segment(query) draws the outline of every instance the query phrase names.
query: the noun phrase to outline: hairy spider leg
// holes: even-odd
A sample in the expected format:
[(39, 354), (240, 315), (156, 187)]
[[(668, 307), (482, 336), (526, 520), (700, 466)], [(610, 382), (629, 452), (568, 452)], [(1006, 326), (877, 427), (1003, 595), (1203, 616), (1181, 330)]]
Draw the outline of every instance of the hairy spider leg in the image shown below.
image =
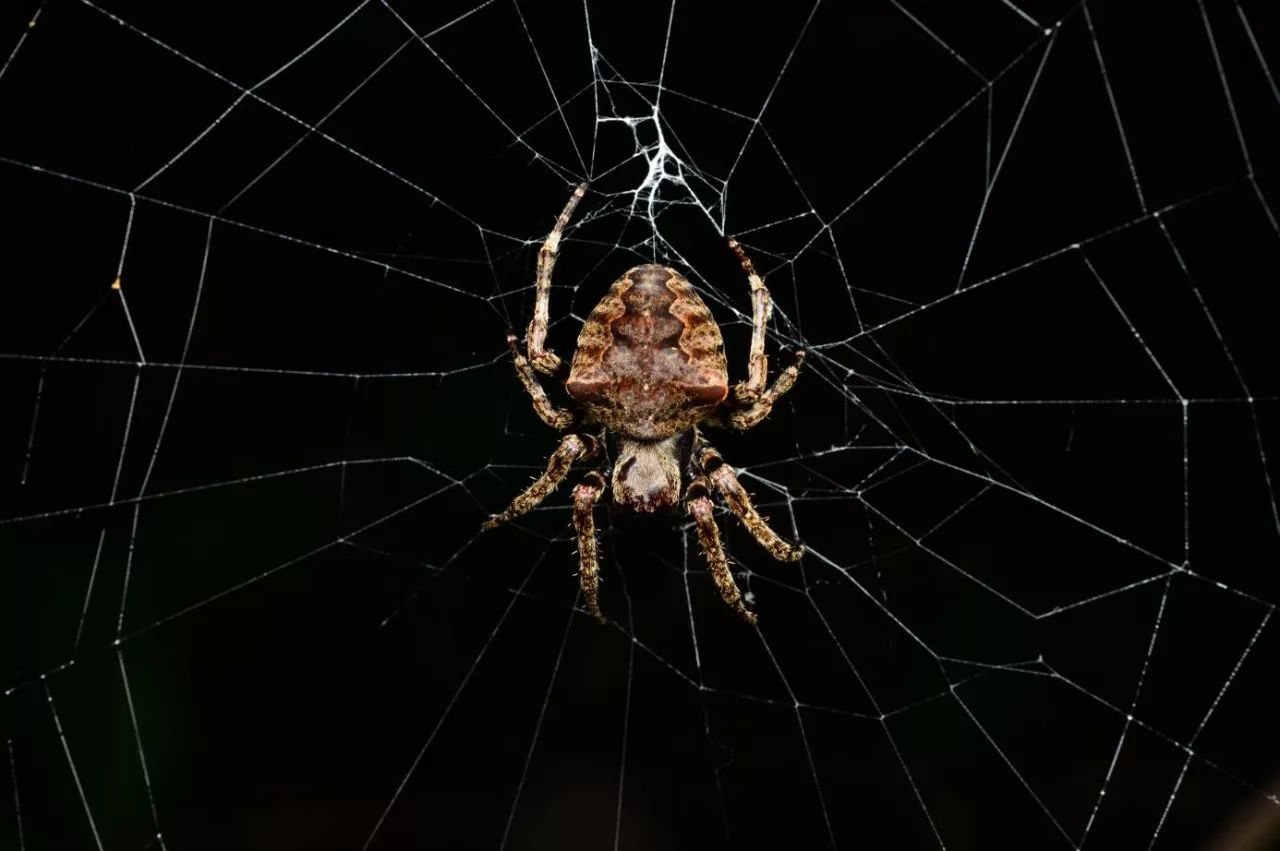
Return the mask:
[(763, 280), (756, 270), (753, 263), (736, 239), (730, 238), (727, 243), (737, 256), (743, 269), (747, 273), (751, 292), (753, 312), (752, 323), (752, 333), (748, 363), (748, 378), (734, 387), (734, 400), (743, 405), (754, 403), (764, 391), (768, 369), (768, 360), (765, 350), (765, 335), (767, 323), (772, 311), (771, 298)]
[(549, 323), (549, 306), (551, 279), (562, 234), (579, 202), (586, 192), (587, 184), (582, 182), (573, 192), (540, 250), (537, 265), (535, 310), (527, 332), (527, 346), (530, 359), (537, 370), (550, 376), (560, 371), (562, 360), (544, 345)]
[(804, 546), (788, 544), (769, 526), (766, 519), (761, 516), (731, 467), (714, 448), (704, 444), (699, 451), (698, 462), (715, 491), (722, 495), (728, 507), (761, 546), (776, 560), (790, 562), (799, 560), (804, 555)]
[(728, 426), (736, 430), (745, 431), (754, 427), (767, 417), (775, 403), (794, 386), (806, 353), (802, 350), (796, 350), (792, 363), (778, 375), (773, 384), (753, 403), (749, 407), (740, 409), (729, 409), (725, 417)]
[(565, 478), (576, 460), (593, 457), (598, 451), (597, 441), (589, 435), (567, 434), (560, 442), (548, 461), (546, 470), (524, 491), (513, 499), (510, 505), (500, 514), (493, 516), (483, 524), (482, 529), (490, 529), (530, 511), (541, 503)]
[(599, 605), (599, 575), (598, 550), (593, 513), (594, 507), (606, 486), (605, 478), (598, 471), (592, 471), (573, 489), (573, 522), (577, 536), (579, 552), (579, 576), (581, 588), (586, 601), (588, 612), (601, 623), (606, 623)]
[(732, 575), (720, 538), (719, 530), (714, 517), (714, 505), (710, 497), (708, 481), (704, 476), (696, 476), (691, 482), (686, 494), (687, 510), (696, 524), (700, 545), (715, 583), (725, 603), (749, 624), (757, 624), (757, 616), (746, 607), (741, 592)]
[(529, 362), (520, 351), (516, 337), (513, 332), (508, 332), (507, 337), (508, 346), (512, 353), (513, 361), (518, 377), (531, 399), (534, 410), (547, 425), (558, 430), (567, 429), (574, 421), (574, 414), (569, 410), (555, 407), (541, 385)]
[(737, 430), (749, 430), (769, 415), (774, 403), (794, 386), (805, 352), (798, 351), (792, 364), (784, 370), (766, 391), (768, 360), (765, 348), (766, 326), (772, 310), (771, 297), (765, 284), (745, 250), (736, 239), (730, 238), (727, 243), (737, 256), (743, 269), (747, 273), (751, 291), (753, 309), (751, 342), (748, 360), (748, 376), (746, 381), (737, 383), (733, 389), (733, 404), (725, 416), (726, 424)]

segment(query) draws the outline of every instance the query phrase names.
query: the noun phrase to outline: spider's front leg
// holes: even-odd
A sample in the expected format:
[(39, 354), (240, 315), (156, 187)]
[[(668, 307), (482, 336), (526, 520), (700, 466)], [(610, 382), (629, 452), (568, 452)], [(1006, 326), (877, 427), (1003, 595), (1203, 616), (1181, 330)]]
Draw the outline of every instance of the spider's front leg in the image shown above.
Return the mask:
[(529, 357), (535, 369), (545, 374), (552, 375), (560, 371), (562, 360), (544, 345), (549, 324), (549, 306), (551, 279), (562, 235), (578, 203), (586, 192), (587, 184), (583, 182), (574, 190), (539, 252), (536, 282), (536, 295), (534, 315), (528, 327), (527, 338)]
[(749, 624), (757, 624), (757, 616), (747, 608), (729, 566), (720, 538), (719, 530), (714, 517), (714, 505), (710, 497), (707, 479), (701, 475), (692, 479), (686, 493), (687, 509), (697, 527), (699, 541), (714, 581), (725, 603)]
[(606, 621), (599, 607), (599, 576), (598, 555), (593, 513), (594, 507), (606, 486), (605, 478), (598, 471), (592, 471), (574, 488), (573, 495), (574, 506), (573, 521), (578, 540), (579, 554), (579, 575), (581, 588), (589, 613), (602, 623)]
[(564, 437), (549, 459), (546, 470), (500, 514), (493, 516), (483, 524), (482, 529), (491, 529), (537, 507), (567, 476), (573, 463), (578, 459), (594, 457), (598, 451), (598, 442), (590, 435), (569, 434)]
[(758, 512), (749, 496), (731, 468), (714, 448), (703, 443), (697, 451), (697, 462), (716, 491), (721, 494), (730, 510), (737, 516), (759, 544), (775, 559), (781, 561), (797, 561), (804, 555), (803, 545), (792, 545), (781, 538)]

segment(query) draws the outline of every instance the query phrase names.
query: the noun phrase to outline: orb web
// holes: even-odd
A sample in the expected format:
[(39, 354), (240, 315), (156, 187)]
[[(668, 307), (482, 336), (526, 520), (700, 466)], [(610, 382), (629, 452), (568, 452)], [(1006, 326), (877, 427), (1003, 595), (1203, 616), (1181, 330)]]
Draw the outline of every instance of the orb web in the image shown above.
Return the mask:
[[(945, 11), (917, 3), (736, 10), (680, 3), (636, 9), (488, 2), (419, 7), (387, 0), (276, 10), (61, 0), (6, 12), (0, 27), (12, 44), (0, 69), (0, 163), (13, 220), (0, 231), (10, 263), (0, 329), (0, 557), (6, 602), (4, 847), (538, 847), (575, 840), (597, 847), (751, 847), (782, 830), (795, 847), (1224, 847), (1280, 833), (1273, 679), (1280, 517), (1275, 492), (1274, 293), (1280, 246), (1274, 198), (1280, 119), (1273, 30), (1256, 3), (1180, 2), (1154, 21), (1129, 8), (1007, 0)], [(773, 563), (725, 511), (719, 517), (738, 581), (762, 621), (752, 630), (720, 603), (688, 523), (600, 510), (604, 627), (582, 612), (566, 487), (521, 521), (482, 535), (478, 526), (539, 472), (554, 443), (514, 380), (502, 336), (531, 316), (535, 255), (573, 184), (591, 185), (562, 242), (552, 292), (550, 345), (564, 356), (607, 284), (632, 264), (660, 261), (686, 273), (722, 324), (734, 379), (745, 374), (751, 294), (726, 239), (744, 244), (773, 292), (768, 352), (775, 373), (793, 349), (809, 355), (798, 385), (761, 427), (743, 434), (708, 433), (778, 530), (808, 548), (800, 565)]]

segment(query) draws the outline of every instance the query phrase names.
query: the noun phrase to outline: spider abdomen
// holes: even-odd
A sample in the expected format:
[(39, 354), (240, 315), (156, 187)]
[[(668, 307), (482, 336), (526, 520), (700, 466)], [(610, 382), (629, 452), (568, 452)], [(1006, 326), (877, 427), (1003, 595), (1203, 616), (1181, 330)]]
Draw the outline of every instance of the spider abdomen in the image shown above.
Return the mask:
[(686, 430), (706, 419), (728, 394), (728, 378), (722, 336), (709, 310), (688, 281), (674, 269), (650, 263), (628, 270), (592, 310), (579, 337), (565, 391), (582, 405), (593, 420), (622, 435), (647, 440), (660, 440)]

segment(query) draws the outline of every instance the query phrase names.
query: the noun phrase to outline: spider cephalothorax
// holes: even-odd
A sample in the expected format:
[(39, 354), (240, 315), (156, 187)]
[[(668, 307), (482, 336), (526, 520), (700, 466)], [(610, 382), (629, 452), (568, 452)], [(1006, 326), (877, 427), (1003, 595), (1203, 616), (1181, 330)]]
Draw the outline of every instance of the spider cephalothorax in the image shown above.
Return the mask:
[(593, 309), (579, 335), (565, 389), (577, 405), (574, 411), (554, 407), (534, 372), (557, 375), (564, 363), (546, 347), (551, 274), (562, 233), (587, 186), (576, 188), (539, 253), (535, 313), (528, 330), (526, 358), (513, 332), (507, 335), (516, 370), (539, 416), (551, 427), (569, 431), (549, 460), (547, 470), (504, 511), (484, 524), (488, 529), (531, 510), (561, 483), (576, 460), (595, 460), (606, 435), (614, 438), (616, 450), (609, 481), (598, 471), (590, 472), (574, 490), (574, 523), (579, 543), (580, 579), (589, 612), (601, 620), (593, 506), (609, 485), (616, 505), (645, 513), (674, 509), (683, 496), (715, 581), (726, 603), (748, 622), (755, 623), (730, 572), (713, 515), (712, 493), (719, 493), (760, 544), (777, 560), (797, 561), (804, 548), (784, 542), (759, 515), (733, 471), (699, 433), (699, 425), (713, 424), (745, 431), (759, 423), (796, 380), (803, 352), (766, 389), (767, 365), (763, 338), (771, 307), (768, 291), (739, 243), (729, 240), (751, 282), (753, 327), (747, 379), (730, 390), (722, 335), (710, 312), (691, 285), (677, 270), (652, 263), (627, 270)]

